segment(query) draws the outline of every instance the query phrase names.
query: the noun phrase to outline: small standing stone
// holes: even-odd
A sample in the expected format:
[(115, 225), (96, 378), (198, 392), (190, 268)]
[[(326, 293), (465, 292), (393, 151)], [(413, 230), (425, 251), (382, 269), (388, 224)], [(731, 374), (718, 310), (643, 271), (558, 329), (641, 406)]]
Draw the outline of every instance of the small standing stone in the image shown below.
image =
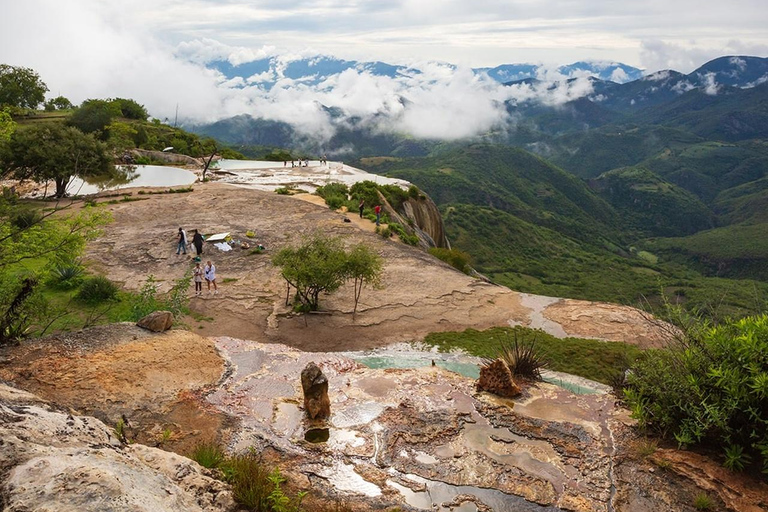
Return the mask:
[(168, 311), (155, 311), (142, 318), (137, 322), (137, 326), (156, 332), (164, 332), (172, 327), (174, 318), (172, 313)]
[(476, 386), (478, 391), (486, 391), (500, 396), (509, 398), (517, 396), (522, 393), (519, 387), (515, 382), (509, 368), (504, 361), (497, 359), (492, 362), (483, 366), (480, 371), (480, 375)]
[(330, 415), (330, 400), (328, 396), (328, 380), (321, 370), (314, 362), (310, 362), (301, 373), (301, 379), (304, 396), (304, 403), (305, 411), (311, 419), (327, 419)]

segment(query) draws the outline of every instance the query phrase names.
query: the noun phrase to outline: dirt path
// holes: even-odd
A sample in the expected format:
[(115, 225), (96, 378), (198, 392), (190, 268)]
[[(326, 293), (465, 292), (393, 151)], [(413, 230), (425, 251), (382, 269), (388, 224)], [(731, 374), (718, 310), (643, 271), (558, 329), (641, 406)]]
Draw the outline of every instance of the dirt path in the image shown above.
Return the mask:
[[(468, 277), (422, 251), (393, 240), (385, 240), (373, 233), (373, 224), (354, 215), (334, 212), (310, 197), (298, 198), (219, 184), (196, 184), (193, 193), (149, 196), (146, 200), (110, 205), (115, 220), (87, 250), (88, 259), (110, 277), (133, 289), (139, 289), (151, 273), (165, 290), (193, 266), (191, 256), (175, 255), (175, 238), (178, 227), (209, 233), (230, 232), (234, 238), (264, 245), (267, 253), (257, 254), (238, 248), (226, 253), (206, 244), (203, 260), (211, 259), (216, 266), (220, 294), (192, 298), (191, 307), (201, 320), (190, 327), (202, 335), (223, 335), (268, 342), (278, 342), (309, 351), (359, 350), (404, 341), (417, 340), (431, 332), (518, 324), (531, 325), (533, 313), (539, 313), (522, 304), (519, 293)], [(270, 260), (272, 253), (316, 230), (342, 237), (350, 244), (365, 242), (385, 259), (382, 290), (364, 289), (357, 315), (353, 318), (351, 286), (321, 299), (322, 315), (294, 316), (285, 305), (285, 284)], [(567, 335), (596, 335), (588, 325), (608, 321), (614, 327), (606, 338), (647, 345), (652, 337), (646, 326), (639, 326), (636, 312), (630, 308), (579, 302), (578, 315), (554, 319)], [(257, 234), (251, 241), (244, 236), (249, 229)], [(557, 301), (552, 307), (569, 301)]]

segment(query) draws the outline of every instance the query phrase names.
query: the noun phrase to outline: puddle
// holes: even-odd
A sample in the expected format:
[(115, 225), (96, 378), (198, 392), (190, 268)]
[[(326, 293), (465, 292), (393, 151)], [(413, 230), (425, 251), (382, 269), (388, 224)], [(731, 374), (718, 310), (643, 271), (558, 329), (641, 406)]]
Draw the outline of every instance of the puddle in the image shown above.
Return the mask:
[(456, 486), (437, 481), (428, 480), (414, 475), (404, 475), (407, 479), (425, 486), (425, 491), (414, 491), (403, 485), (391, 480), (387, 480), (387, 485), (399, 491), (403, 496), (407, 504), (417, 509), (444, 512), (476, 512), (481, 509), (472, 501), (464, 500), (460, 503), (454, 503), (458, 495), (474, 496), (478, 502), (496, 512), (541, 512), (558, 511), (559, 509), (528, 502), (524, 498), (512, 495), (493, 489), (489, 489), (470, 486)]
[(74, 178), (67, 187), (67, 192), (72, 195), (87, 195), (109, 190), (115, 190), (132, 187), (169, 187), (185, 185), (189, 185), (195, 182), (197, 177), (194, 173), (181, 168), (162, 166), (138, 165), (128, 178), (115, 180), (99, 181), (92, 179), (85, 181), (79, 178)]
[(328, 441), (330, 437), (330, 428), (314, 428), (306, 431), (304, 437), (305, 441), (312, 443), (324, 443)]

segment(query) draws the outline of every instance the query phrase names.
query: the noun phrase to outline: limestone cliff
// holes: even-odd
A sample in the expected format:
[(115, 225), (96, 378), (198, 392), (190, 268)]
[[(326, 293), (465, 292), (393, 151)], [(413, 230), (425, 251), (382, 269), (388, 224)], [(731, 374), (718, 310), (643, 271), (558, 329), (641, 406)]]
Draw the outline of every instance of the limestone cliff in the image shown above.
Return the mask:
[(380, 193), (380, 199), (390, 217), (395, 221), (401, 224), (406, 230), (419, 237), (420, 245), (424, 248), (436, 247), (443, 248), (450, 248), (450, 244), (447, 238), (441, 213), (432, 199), (422, 192), (418, 197), (408, 197), (397, 211)]

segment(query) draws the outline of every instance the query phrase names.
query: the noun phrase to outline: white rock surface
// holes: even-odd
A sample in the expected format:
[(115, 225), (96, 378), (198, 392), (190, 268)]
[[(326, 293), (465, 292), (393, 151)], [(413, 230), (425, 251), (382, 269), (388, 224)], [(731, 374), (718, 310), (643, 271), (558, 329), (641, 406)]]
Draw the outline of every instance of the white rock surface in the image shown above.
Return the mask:
[(230, 492), (225, 484), (207, 475), (205, 470), (193, 461), (172, 453), (141, 445), (123, 446), (115, 437), (111, 429), (95, 418), (76, 416), (59, 411), (35, 396), (0, 384), (0, 503), (5, 512), (44, 511), (48, 512), (71, 511), (195, 512), (237, 510)]

